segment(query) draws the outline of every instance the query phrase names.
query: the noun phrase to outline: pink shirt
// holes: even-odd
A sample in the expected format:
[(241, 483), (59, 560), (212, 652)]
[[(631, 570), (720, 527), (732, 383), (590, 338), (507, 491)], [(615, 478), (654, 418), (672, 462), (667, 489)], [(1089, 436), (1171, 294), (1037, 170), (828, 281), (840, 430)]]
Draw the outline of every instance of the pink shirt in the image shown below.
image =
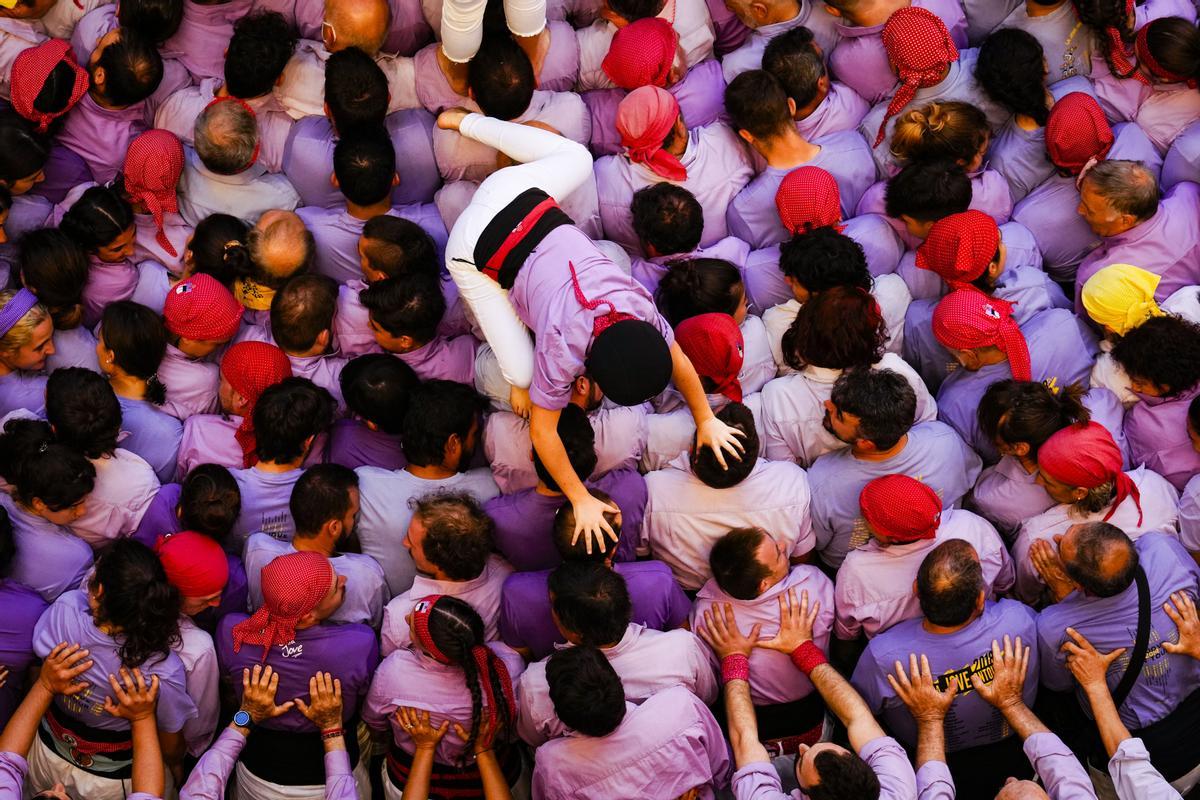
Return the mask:
[[(720, 686), (716, 672), (709, 661), (707, 652), (699, 637), (689, 631), (681, 629), (663, 632), (651, 630), (637, 624), (630, 624), (619, 642), (601, 650), (621, 679), (627, 702), (639, 703), (672, 686), (679, 685), (705, 703), (712, 703), (718, 698)], [(518, 733), (525, 742), (535, 747), (567, 733), (567, 728), (555, 714), (546, 676), (546, 660), (529, 665), (520, 682), (520, 713), (517, 726)]]
[(393, 598), (384, 609), (381, 637), (381, 653), (386, 656), (399, 649), (407, 647), (411, 642), (411, 634), (406, 618), (417, 602), (428, 595), (441, 594), (454, 596), (471, 605), (484, 621), (486, 639), (490, 641), (498, 639), (498, 623), (501, 599), (504, 582), (513, 571), (511, 566), (499, 555), (491, 555), (479, 576), (466, 581), (440, 580), (418, 573), (409, 589)]
[[(679, 47), (683, 50), (685, 62), (688, 67), (693, 67), (713, 57), (714, 30), (705, 0), (676, 0), (665, 4), (657, 16), (671, 22), (678, 37)], [(602, 68), (602, 61), (609, 51), (612, 39), (616, 32), (616, 26), (604, 19), (599, 19), (575, 32), (579, 49), (578, 77), (577, 90), (584, 91), (599, 88), (612, 88), (614, 85)]]
[(89, 257), (89, 269), (86, 283), (83, 289), (83, 324), (90, 328), (98, 324), (104, 309), (109, 303), (131, 298), (138, 285), (139, 269), (130, 259), (116, 262), (104, 262), (94, 255)]
[(6, 19), (0, 19), (0, 96), (6, 101), (10, 99), (11, 92), (10, 87), (12, 67), (17, 57), (28, 48), (36, 46), (48, 38), (35, 20)]
[[(823, 651), (828, 651), (829, 638), (834, 625), (834, 584), (818, 568), (806, 565), (792, 566), (788, 575), (753, 600), (740, 600), (725, 593), (712, 578), (697, 593), (690, 619), (691, 630), (698, 630), (703, 624), (703, 611), (709, 611), (713, 604), (732, 606), (738, 627), (746, 631), (756, 624), (761, 625), (760, 637), (769, 639), (779, 632), (779, 598), (792, 589), (800, 597), (802, 592), (808, 592), (809, 603), (820, 602), (820, 610), (814, 626), (814, 643)], [(772, 650), (755, 647), (750, 656), (750, 692), (754, 705), (769, 705), (793, 702), (811, 694), (814, 688), (808, 677), (795, 668), (788, 655)], [(719, 660), (705, 643), (712, 665), (719, 670)]]
[[(704, 229), (700, 245), (710, 246), (729, 234), (724, 212), (735, 196), (753, 177), (753, 167), (746, 147), (729, 127), (723, 124), (713, 124), (690, 131), (685, 153), (679, 159), (687, 171), (688, 177), (679, 184), (693, 193), (704, 209)], [(641, 249), (632, 225), (630, 206), (636, 190), (665, 181), (643, 164), (636, 164), (623, 155), (603, 157), (596, 161), (594, 168), (599, 195), (601, 220), (606, 238), (616, 242), (633, 254)]]
[(395, 354), (398, 358), (408, 364), (421, 380), (445, 379), (469, 385), (474, 385), (476, 351), (481, 343), (469, 333), (452, 337), (437, 336), (419, 348), (403, 353)]
[(1012, 540), (1024, 520), (1034, 517), (1053, 507), (1055, 502), (1036, 481), (1037, 471), (1029, 473), (1015, 456), (1003, 456), (995, 465), (988, 467), (982, 471), (972, 493), (972, 508), (992, 522), (1005, 537)]
[(178, 59), (197, 81), (206, 78), (223, 77), (225, 51), (232, 36), (234, 22), (246, 14), (251, 8), (251, 0), (229, 0), (214, 4), (203, 4), (190, 0), (183, 0), (183, 19), (177, 32), (160, 47), (164, 57)]
[(700, 786), (699, 800), (715, 798), (714, 789), (727, 787), (730, 761), (722, 731), (706, 706), (680, 686), (666, 689), (640, 706), (626, 705), (626, 716), (616, 730), (604, 737), (586, 737), (574, 733), (540, 747), (533, 778), (533, 796), (549, 800), (565, 800), (577, 798), (676, 797)]
[(936, 538), (883, 547), (874, 537), (865, 545), (848, 553), (837, 574), (836, 599), (837, 610), (836, 633), (839, 639), (852, 640), (863, 634), (869, 639), (904, 620), (919, 618), (921, 614), (919, 602), (913, 587), (922, 562), (929, 552), (944, 541), (961, 540), (970, 543), (978, 554), (990, 599), (1002, 595), (1012, 587), (1015, 578), (1013, 562), (1002, 539), (990, 523), (969, 511), (951, 508), (943, 511)]
[[(169, 130), (186, 144), (193, 145), (195, 121), (198, 115), (213, 101), (224, 84), (224, 77), (200, 79), (197, 84), (174, 93), (159, 106), (154, 116), (155, 127)], [(279, 172), (282, 167), (284, 149), (293, 121), (271, 92), (261, 97), (242, 99), (254, 111), (257, 120), (259, 139), (259, 159), (270, 172)]]
[(667, 467), (646, 475), (648, 498), (643, 526), (641, 550), (667, 563), (684, 589), (698, 590), (711, 576), (708, 558), (712, 545), (733, 527), (757, 526), (772, 533), (792, 557), (800, 557), (811, 551), (816, 543), (809, 515), (810, 495), (806, 472), (795, 463), (759, 460), (747, 478), (729, 489), (715, 489), (704, 484), (692, 471), (686, 454), (680, 456)]
[(95, 488), (86, 498), (84, 514), (69, 525), (73, 533), (97, 549), (116, 539), (131, 536), (161, 485), (152, 467), (140, 457), (118, 447), (112, 455), (90, 460), (96, 470)]
[(663, 276), (669, 271), (671, 262), (683, 259), (706, 258), (714, 258), (728, 261), (744, 273), (746, 261), (750, 253), (750, 247), (743, 241), (732, 236), (722, 239), (709, 247), (701, 247), (689, 253), (679, 253), (654, 257), (647, 259), (635, 255), (631, 261), (631, 275), (652, 294), (656, 293), (659, 284)]
[(243, 453), (235, 438), (235, 433), (242, 423), (242, 417), (219, 414), (195, 414), (184, 419), (183, 434), (179, 451), (176, 475), (181, 479), (196, 466), (202, 463), (214, 463), (233, 469), (243, 467)]
[(1143, 464), (1159, 473), (1178, 489), (1182, 489), (1191, 476), (1200, 471), (1200, 454), (1194, 448), (1187, 433), (1186, 418), (1190, 402), (1200, 394), (1200, 386), (1196, 386), (1172, 397), (1152, 397), (1137, 394), (1139, 401), (1128, 410), (1125, 419), (1125, 429), (1132, 463)]
[[(308, 206), (297, 209), (297, 213), (314, 237), (316, 245), (315, 272), (331, 277), (340, 282), (361, 279), (362, 275), (357, 245), (366, 221), (352, 216), (343, 208), (326, 208)], [(386, 214), (409, 220), (420, 226), (434, 241), (440, 261), (445, 249), (447, 234), (436, 207), (430, 203), (421, 205), (393, 206)]]
[[(1142, 523), (1138, 525), (1139, 511), (1131, 496), (1122, 502), (1108, 522), (1124, 531), (1133, 539), (1149, 532), (1162, 532), (1176, 538), (1179, 500), (1179, 492), (1158, 474), (1143, 466), (1125, 473), (1133, 480), (1140, 493)], [(1015, 593), (1018, 598), (1030, 604), (1037, 603), (1042, 597), (1044, 583), (1028, 556), (1034, 541), (1044, 540), (1053, 542), (1055, 536), (1064, 534), (1072, 525), (1101, 521), (1110, 508), (1090, 514), (1076, 513), (1071, 506), (1060, 504), (1024, 521), (1012, 548), (1013, 559), (1016, 565), (1016, 580)]]
[[(433, 38), (433, 31), (423, 16), (420, 4), (401, 0), (389, 0), (391, 23), (382, 51), (410, 56)], [(293, 18), (302, 38), (320, 39), (324, 12), (324, 0), (294, 0), (294, 8), (291, 0), (256, 0), (256, 8), (268, 7)]]
[(836, 132), (856, 129), (870, 109), (869, 103), (843, 82), (830, 81), (830, 89), (827, 95), (809, 115), (796, 122), (797, 131), (809, 141)]
[[(333, 337), (342, 355), (350, 359), (368, 353), (378, 353), (383, 352), (376, 342), (370, 328), (368, 311), (361, 303), (360, 292), (368, 286), (365, 282), (356, 278), (347, 281), (340, 286), (333, 326)], [(437, 329), (439, 336), (452, 336), (471, 331), (465, 316), (464, 306), (460, 301), (456, 284), (448, 276), (443, 275), (440, 283), (446, 303), (446, 312)]]
[(147, 129), (147, 111), (145, 102), (136, 103), (124, 109), (114, 110), (103, 108), (96, 103), (89, 94), (85, 94), (79, 102), (66, 117), (66, 121), (58, 137), (58, 141), (81, 156), (87, 163), (98, 184), (106, 184), (112, 181), (121, 170), (131, 140)]
[(795, 28), (803, 26), (812, 31), (815, 41), (823, 53), (830, 53), (841, 39), (837, 27), (837, 18), (829, 14), (824, 5), (810, 0), (798, 0), (799, 12), (792, 19), (755, 28), (746, 43), (723, 58), (722, 65), (726, 81), (730, 82), (740, 73), (761, 67), (762, 56), (767, 44), (775, 37)]
[(168, 344), (165, 356), (158, 369), (159, 378), (167, 386), (167, 398), (161, 409), (183, 421), (193, 414), (213, 414), (219, 410), (218, 392), (220, 379), (218, 363), (191, 359), (172, 345)]

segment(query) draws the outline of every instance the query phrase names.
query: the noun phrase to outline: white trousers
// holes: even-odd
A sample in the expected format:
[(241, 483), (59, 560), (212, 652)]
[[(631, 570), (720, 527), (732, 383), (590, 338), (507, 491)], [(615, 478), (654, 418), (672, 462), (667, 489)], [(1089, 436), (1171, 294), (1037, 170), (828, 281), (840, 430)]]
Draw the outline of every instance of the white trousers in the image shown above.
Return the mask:
[(496, 357), (505, 380), (512, 386), (529, 388), (533, 375), (533, 345), (528, 332), (514, 310), (507, 293), (497, 282), (476, 269), (473, 252), (483, 230), (504, 207), (523, 192), (531, 188), (541, 189), (559, 202), (585, 182), (592, 174), (592, 157), (582, 145), (550, 132), (524, 125), (471, 114), (460, 125), (460, 134), (501, 151), (518, 163), (497, 171), (484, 180), (452, 228), (446, 250), (447, 268)]
[[(442, 49), (448, 59), (459, 64), (469, 62), (476, 54), (482, 41), (483, 23), (486, 0), (443, 0), (441, 21)], [(539, 35), (546, 25), (546, 0), (504, 0), (505, 17), (510, 32), (519, 37), (529, 37)]]
[[(29, 771), (25, 782), (24, 797), (28, 798), (59, 783), (63, 784), (69, 796), (83, 800), (123, 800), (133, 792), (131, 780), (101, 777), (80, 769), (47, 747), (39, 737), (35, 738), (28, 757)], [(166, 770), (164, 800), (177, 796), (170, 771)]]
[[(235, 769), (236, 781), (235, 800), (325, 800), (325, 785), (284, 786), (266, 781), (254, 775), (239, 761)], [(371, 800), (371, 790), (369, 774), (366, 764), (367, 758), (363, 756), (352, 772), (357, 788), (358, 800)]]

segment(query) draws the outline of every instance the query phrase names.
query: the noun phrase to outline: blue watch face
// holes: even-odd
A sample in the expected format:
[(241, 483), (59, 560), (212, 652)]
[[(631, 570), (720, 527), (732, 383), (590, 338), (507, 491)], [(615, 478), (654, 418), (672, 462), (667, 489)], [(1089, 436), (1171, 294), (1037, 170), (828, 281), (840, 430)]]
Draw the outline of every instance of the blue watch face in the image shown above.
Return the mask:
[(251, 716), (245, 710), (240, 710), (234, 714), (233, 720), (236, 725), (243, 727), (249, 727), (251, 723)]

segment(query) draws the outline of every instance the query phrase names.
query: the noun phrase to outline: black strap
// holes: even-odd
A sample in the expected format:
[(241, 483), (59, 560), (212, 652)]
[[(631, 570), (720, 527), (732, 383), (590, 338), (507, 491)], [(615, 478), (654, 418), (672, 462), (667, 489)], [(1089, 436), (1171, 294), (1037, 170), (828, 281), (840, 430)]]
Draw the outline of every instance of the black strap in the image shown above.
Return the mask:
[(486, 272), (485, 266), (510, 235), (520, 235), (519, 241), (508, 251), (494, 277), (502, 288), (509, 289), (513, 286), (518, 272), (532, 252), (551, 231), (563, 225), (570, 225), (574, 222), (566, 213), (556, 206), (543, 215), (533, 224), (518, 232), (518, 227), (524, 225), (527, 217), (535, 207), (551, 197), (545, 192), (536, 188), (530, 188), (521, 193), (496, 214), (480, 234), (473, 251), (474, 264), (479, 271)]
[(1136, 568), (1135, 579), (1138, 591), (1138, 626), (1134, 646), (1126, 669), (1119, 684), (1113, 692), (1113, 700), (1116, 707), (1120, 708), (1129, 695), (1141, 672), (1147, 653), (1151, 622), (1151, 601), (1147, 578), (1143, 569), (1140, 565)]

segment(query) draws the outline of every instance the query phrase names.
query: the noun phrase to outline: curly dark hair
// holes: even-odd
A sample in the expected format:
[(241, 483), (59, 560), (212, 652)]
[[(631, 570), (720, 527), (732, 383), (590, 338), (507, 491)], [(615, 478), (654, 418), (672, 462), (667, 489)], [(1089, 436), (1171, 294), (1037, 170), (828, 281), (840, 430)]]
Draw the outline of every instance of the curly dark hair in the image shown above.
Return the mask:
[(870, 293), (857, 286), (837, 286), (812, 296), (800, 309), (793, 323), (783, 335), (782, 346), (785, 362), (793, 369), (800, 370), (809, 365), (833, 369), (844, 369), (855, 366), (870, 366), (882, 358), (888, 337), (886, 324), (876, 300)]
[(1179, 317), (1169, 316), (1152, 318), (1130, 331), (1114, 345), (1112, 356), (1132, 378), (1144, 379), (1166, 389), (1165, 396), (1174, 396), (1195, 386), (1200, 380), (1200, 326)]
[(98, 595), (95, 623), (111, 625), (120, 631), (114, 637), (122, 664), (129, 669), (165, 659), (180, 641), (179, 623), (180, 597), (177, 589), (169, 583), (164, 568), (155, 553), (143, 544), (132, 539), (118, 539), (96, 560), (95, 571), (88, 588)]
[(482, 573), (494, 545), (494, 523), (474, 497), (467, 492), (436, 492), (410, 501), (414, 517), (424, 525), (426, 532), (422, 547), (425, 557), (448, 576), (450, 580), (461, 581), (473, 579)]
[(975, 72), (976, 78), (990, 98), (1014, 113), (1029, 116), (1040, 126), (1046, 126), (1049, 112), (1044, 85), (1045, 75), (1044, 51), (1037, 39), (1026, 31), (1015, 28), (1002, 28), (991, 34), (980, 47)]

